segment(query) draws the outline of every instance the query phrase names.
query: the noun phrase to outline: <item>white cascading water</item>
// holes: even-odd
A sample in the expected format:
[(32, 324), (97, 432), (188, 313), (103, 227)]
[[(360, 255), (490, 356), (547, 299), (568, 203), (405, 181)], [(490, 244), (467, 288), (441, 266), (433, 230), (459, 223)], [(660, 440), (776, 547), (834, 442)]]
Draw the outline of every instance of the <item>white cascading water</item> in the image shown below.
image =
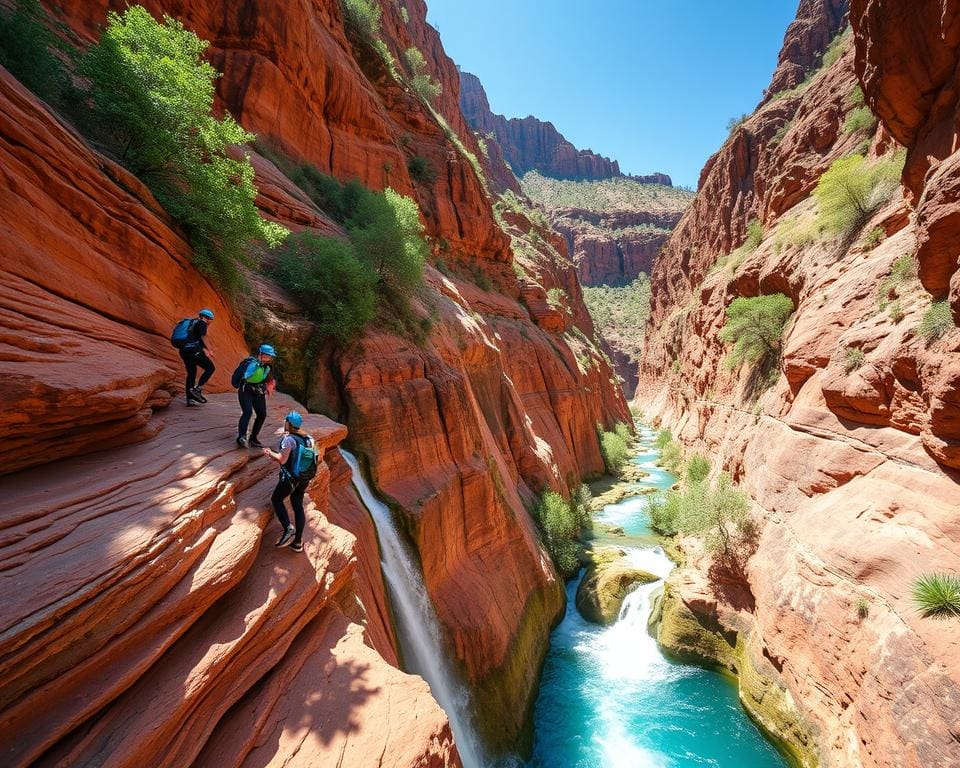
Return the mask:
[(375, 496), (363, 475), (356, 457), (341, 448), (341, 453), (351, 468), (354, 486), (373, 519), (379, 538), (382, 569), (394, 608), (399, 642), (408, 671), (418, 674), (428, 682), (435, 699), (447, 715), (464, 768), (483, 768), (485, 764), (482, 750), (471, 723), (469, 692), (453, 673), (445, 654), (438, 622), (418, 566), (394, 521), (391, 510)]

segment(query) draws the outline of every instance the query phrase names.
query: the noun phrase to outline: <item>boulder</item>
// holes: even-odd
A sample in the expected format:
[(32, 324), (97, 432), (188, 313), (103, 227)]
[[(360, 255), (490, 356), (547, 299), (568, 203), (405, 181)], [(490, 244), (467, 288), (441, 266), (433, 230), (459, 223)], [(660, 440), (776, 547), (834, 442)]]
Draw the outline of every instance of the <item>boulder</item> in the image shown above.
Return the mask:
[(603, 557), (589, 567), (577, 590), (576, 599), (577, 608), (583, 618), (594, 623), (605, 625), (613, 624), (618, 617), (623, 600), (634, 586), (659, 580), (656, 576), (627, 564), (621, 555), (616, 557)]

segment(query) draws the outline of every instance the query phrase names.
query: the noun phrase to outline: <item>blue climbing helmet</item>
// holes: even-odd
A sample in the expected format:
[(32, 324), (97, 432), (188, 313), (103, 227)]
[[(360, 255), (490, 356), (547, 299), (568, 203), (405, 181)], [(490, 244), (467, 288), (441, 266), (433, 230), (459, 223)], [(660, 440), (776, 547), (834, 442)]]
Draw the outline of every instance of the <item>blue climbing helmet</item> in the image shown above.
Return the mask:
[(286, 421), (290, 423), (294, 428), (300, 428), (303, 422), (303, 418), (301, 414), (295, 410), (291, 410), (286, 416)]
[(273, 346), (268, 344), (261, 344), (258, 350), (258, 354), (264, 354), (268, 355), (272, 357), (276, 357), (276, 353)]
[(214, 319), (214, 314), (212, 310), (205, 308), (199, 311), (198, 316), (208, 319)]

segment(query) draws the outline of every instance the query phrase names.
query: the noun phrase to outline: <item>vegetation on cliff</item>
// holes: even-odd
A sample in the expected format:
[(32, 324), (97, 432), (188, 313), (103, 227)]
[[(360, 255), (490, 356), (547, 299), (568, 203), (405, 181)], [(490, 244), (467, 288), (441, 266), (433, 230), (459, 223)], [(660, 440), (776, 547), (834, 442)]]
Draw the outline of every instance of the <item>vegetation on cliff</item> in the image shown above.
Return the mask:
[(960, 577), (952, 574), (935, 572), (920, 576), (914, 582), (912, 590), (913, 601), (918, 611), (925, 616), (941, 618), (952, 617), (960, 617)]
[(595, 287), (583, 286), (584, 301), (599, 332), (613, 345), (627, 354), (632, 363), (639, 363), (642, 351), (645, 328), (649, 316), (650, 298), (650, 282), (646, 274), (642, 273), (630, 285), (621, 287), (604, 285)]
[(601, 425), (597, 424), (597, 433), (604, 462), (607, 472), (614, 475), (619, 474), (628, 462), (630, 453), (629, 446), (632, 436), (629, 426), (624, 423), (617, 423), (613, 431), (604, 431)]
[(820, 178), (813, 193), (818, 205), (818, 225), (820, 230), (830, 234), (846, 236), (858, 231), (866, 222), (870, 215), (891, 198), (899, 188), (899, 180), (903, 169), (905, 154), (893, 153), (873, 162), (868, 161), (863, 155), (855, 154), (838, 158)]
[(736, 298), (726, 309), (727, 321), (719, 333), (720, 340), (734, 346), (726, 361), (729, 368), (737, 368), (746, 363), (752, 365), (756, 371), (769, 372), (779, 360), (782, 336), (787, 323), (794, 310), (793, 301), (782, 293), (745, 298)]
[(583, 529), (591, 524), (590, 501), (590, 490), (582, 484), (569, 501), (555, 491), (545, 491), (534, 511), (534, 515), (541, 529), (544, 543), (558, 571), (563, 578), (568, 578), (576, 574), (580, 567), (579, 556), (581, 547), (577, 540)]

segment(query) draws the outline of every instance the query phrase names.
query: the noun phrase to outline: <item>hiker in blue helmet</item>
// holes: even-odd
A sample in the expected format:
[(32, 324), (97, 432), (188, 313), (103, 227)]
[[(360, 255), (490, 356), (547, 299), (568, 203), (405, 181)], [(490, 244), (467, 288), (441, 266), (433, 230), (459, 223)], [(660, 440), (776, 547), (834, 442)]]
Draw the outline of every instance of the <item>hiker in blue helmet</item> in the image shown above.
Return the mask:
[[(253, 447), (263, 447), (258, 438), (261, 429), (266, 418), (266, 397), (274, 391), (276, 383), (272, 364), (277, 352), (270, 344), (261, 344), (256, 355), (245, 358), (238, 366), (233, 375), (232, 382), (238, 391), (238, 397), (242, 412), (238, 426), (238, 435), (236, 441), (240, 447), (245, 448), (249, 445)], [(251, 415), (255, 412), (256, 416), (248, 440), (247, 431)]]
[[(276, 543), (277, 547), (290, 546), (292, 550), (299, 552), (304, 548), (302, 539), (305, 526), (304, 495), (311, 479), (316, 475), (318, 458), (314, 439), (302, 429), (303, 416), (294, 409), (285, 416), (285, 433), (280, 443), (279, 452), (264, 448), (262, 453), (281, 464), (279, 480), (270, 500), (282, 528), (281, 536)], [(295, 527), (291, 525), (284, 501), (290, 498), (295, 520)]]
[[(216, 368), (212, 360), (213, 352), (206, 347), (205, 338), (209, 324), (213, 322), (214, 314), (210, 309), (200, 309), (195, 318), (188, 318), (181, 321), (174, 330), (171, 341), (178, 350), (185, 367), (186, 376), (185, 389), (187, 406), (206, 403), (207, 399), (203, 395), (202, 388), (212, 376)], [(199, 367), (203, 372), (198, 382), (196, 377)]]

